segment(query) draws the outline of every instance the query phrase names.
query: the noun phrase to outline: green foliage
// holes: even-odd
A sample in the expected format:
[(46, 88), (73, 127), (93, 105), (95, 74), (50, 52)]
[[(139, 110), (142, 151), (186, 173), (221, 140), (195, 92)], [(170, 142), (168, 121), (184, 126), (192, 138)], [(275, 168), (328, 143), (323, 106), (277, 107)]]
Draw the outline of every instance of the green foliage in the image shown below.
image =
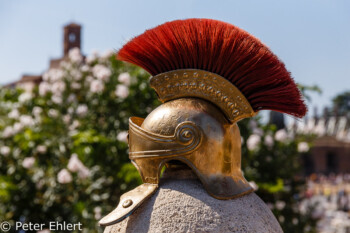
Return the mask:
[(337, 96), (333, 98), (333, 108), (336, 108), (337, 110), (340, 115), (350, 115), (350, 91), (346, 91), (342, 93), (337, 95)]

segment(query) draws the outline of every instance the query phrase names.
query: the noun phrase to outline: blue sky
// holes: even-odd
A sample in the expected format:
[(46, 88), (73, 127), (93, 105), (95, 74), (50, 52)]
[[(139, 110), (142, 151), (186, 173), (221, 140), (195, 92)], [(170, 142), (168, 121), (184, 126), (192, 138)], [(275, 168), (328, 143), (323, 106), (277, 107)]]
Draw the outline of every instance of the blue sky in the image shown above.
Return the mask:
[(324, 106), (330, 103), (330, 99), (338, 93), (350, 89), (350, 0), (288, 0), (283, 1), (273, 0), (247, 0), (243, 1), (225, 0), (189, 0), (167, 1), (155, 0), (115, 1), (62, 0), (58, 1), (38, 0), (0, 0), (0, 85), (19, 79), (22, 74), (40, 74), (46, 69), (50, 58), (56, 58), (62, 55), (62, 40), (63, 34), (62, 27), (69, 22), (74, 21), (83, 25), (83, 36), (82, 49), (84, 53), (88, 54), (95, 50), (102, 52), (109, 49), (117, 49), (121, 47), (125, 40), (137, 35), (150, 28), (169, 20), (197, 17), (218, 19), (237, 25), (259, 38), (267, 45), (283, 60), (297, 82), (308, 85), (318, 84), (323, 91), (323, 95), (313, 95), (312, 105)]

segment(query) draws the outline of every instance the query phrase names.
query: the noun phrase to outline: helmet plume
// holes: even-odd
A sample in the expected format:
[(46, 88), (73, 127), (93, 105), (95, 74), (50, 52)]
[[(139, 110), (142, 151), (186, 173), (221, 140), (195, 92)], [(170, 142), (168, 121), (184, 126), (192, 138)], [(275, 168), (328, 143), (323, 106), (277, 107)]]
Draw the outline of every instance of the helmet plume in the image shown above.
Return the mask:
[(208, 19), (187, 19), (168, 22), (147, 31), (131, 40), (120, 49), (117, 55), (117, 59), (132, 63), (145, 69), (153, 76), (162, 73), (178, 69), (199, 69), (215, 73), (225, 78), (238, 88), (248, 100), (254, 111), (265, 110), (273, 110), (299, 117), (305, 116), (307, 110), (300, 92), (283, 63), (262, 43), (258, 39), (236, 26), (220, 21)]

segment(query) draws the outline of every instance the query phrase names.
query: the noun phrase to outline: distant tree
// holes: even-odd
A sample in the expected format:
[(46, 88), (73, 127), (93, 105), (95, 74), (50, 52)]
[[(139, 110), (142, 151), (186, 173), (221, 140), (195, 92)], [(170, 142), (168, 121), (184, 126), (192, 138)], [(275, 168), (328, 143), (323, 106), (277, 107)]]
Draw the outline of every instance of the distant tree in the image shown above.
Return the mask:
[(332, 101), (333, 101), (333, 109), (337, 110), (340, 115), (350, 115), (350, 91), (346, 91), (344, 92), (339, 94), (335, 97), (334, 97)]
[(303, 95), (307, 101), (311, 101), (311, 95), (310, 97), (309, 93), (315, 93), (322, 94), (322, 91), (319, 86), (316, 85), (310, 86), (299, 84), (298, 85), (298, 86)]

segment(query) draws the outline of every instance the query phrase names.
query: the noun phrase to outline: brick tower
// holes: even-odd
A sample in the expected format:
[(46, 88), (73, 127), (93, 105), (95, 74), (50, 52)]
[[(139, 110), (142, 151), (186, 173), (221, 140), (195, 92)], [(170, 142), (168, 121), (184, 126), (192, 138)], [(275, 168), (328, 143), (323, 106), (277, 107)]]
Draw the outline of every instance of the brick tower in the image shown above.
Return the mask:
[(64, 27), (64, 57), (68, 55), (69, 50), (76, 47), (80, 49), (81, 47), (81, 26), (72, 22)]

